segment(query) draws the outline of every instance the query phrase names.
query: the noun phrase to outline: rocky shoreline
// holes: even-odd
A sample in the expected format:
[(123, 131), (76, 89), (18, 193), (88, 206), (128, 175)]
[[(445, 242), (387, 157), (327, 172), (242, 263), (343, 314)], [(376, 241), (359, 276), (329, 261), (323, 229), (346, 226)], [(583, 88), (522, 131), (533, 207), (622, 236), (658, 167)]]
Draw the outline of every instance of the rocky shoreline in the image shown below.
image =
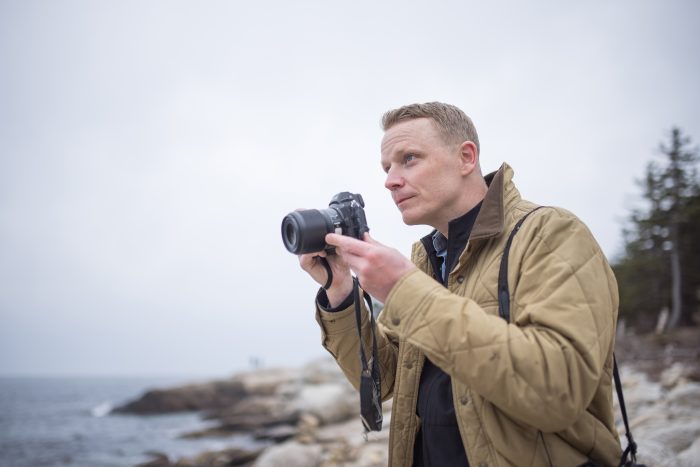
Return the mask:
[[(231, 466), (266, 467), (278, 466), (359, 467), (387, 466), (388, 423), (391, 415), (391, 401), (384, 404), (385, 427), (380, 433), (372, 433), (365, 439), (358, 414), (359, 397), (329, 356), (297, 369), (265, 369), (241, 373), (232, 378), (162, 390), (153, 390), (118, 408), (114, 412), (146, 415), (198, 410), (213, 426), (202, 431), (183, 434), (185, 438), (226, 437), (238, 434), (252, 435), (260, 446), (253, 449), (233, 448), (214, 452), (205, 452), (191, 458), (170, 459), (165, 453), (152, 453), (153, 459), (141, 467), (199, 466), (206, 467)], [(650, 466), (697, 466), (700, 458), (700, 375), (698, 330), (694, 329), (676, 337), (644, 336), (619, 336), (617, 352), (632, 431), (639, 448), (639, 461)], [(618, 427), (625, 446), (624, 428), (620, 417)]]

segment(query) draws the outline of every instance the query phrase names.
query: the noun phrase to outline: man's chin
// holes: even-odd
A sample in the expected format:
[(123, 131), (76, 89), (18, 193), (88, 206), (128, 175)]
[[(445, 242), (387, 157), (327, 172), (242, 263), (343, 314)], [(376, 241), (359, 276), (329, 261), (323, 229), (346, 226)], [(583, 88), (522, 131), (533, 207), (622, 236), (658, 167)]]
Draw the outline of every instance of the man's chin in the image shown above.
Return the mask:
[(410, 212), (405, 211), (401, 213), (404, 224), (405, 224), (410, 226), (422, 224), (421, 223), (416, 217), (417, 216), (411, 216)]

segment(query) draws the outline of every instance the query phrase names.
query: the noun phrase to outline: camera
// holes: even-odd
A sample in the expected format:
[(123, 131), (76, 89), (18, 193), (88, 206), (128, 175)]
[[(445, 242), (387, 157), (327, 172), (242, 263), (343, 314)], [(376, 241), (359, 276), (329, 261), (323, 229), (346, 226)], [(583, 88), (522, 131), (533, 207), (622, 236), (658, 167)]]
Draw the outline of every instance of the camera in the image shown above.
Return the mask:
[(319, 210), (315, 209), (296, 211), (285, 216), (282, 221), (281, 230), (284, 245), (289, 252), (299, 255), (324, 250), (329, 254), (334, 254), (334, 247), (326, 245), (325, 236), (329, 233), (335, 233), (362, 239), (363, 234), (369, 231), (364, 211), (364, 202), (361, 195), (348, 192), (341, 192), (332, 197), (328, 208)]

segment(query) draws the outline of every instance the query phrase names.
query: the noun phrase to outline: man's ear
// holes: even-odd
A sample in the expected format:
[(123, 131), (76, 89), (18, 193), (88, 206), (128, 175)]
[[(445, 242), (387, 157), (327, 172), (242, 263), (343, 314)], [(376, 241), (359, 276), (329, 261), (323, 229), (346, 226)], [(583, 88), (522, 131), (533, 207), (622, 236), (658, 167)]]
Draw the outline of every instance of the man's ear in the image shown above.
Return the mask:
[(471, 141), (465, 141), (459, 146), (460, 156), (460, 172), (466, 176), (474, 172), (474, 170), (478, 168), (479, 162), (479, 157), (476, 145)]

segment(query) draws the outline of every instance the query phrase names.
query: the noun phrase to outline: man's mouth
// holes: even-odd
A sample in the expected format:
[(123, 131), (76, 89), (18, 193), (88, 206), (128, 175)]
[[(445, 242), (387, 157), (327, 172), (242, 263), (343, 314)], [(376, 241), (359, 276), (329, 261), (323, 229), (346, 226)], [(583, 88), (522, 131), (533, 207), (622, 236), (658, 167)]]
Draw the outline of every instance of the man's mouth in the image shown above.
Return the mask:
[(401, 197), (396, 200), (395, 203), (398, 206), (396, 207), (400, 207), (402, 203), (412, 198), (412, 196), (408, 196), (404, 197)]

